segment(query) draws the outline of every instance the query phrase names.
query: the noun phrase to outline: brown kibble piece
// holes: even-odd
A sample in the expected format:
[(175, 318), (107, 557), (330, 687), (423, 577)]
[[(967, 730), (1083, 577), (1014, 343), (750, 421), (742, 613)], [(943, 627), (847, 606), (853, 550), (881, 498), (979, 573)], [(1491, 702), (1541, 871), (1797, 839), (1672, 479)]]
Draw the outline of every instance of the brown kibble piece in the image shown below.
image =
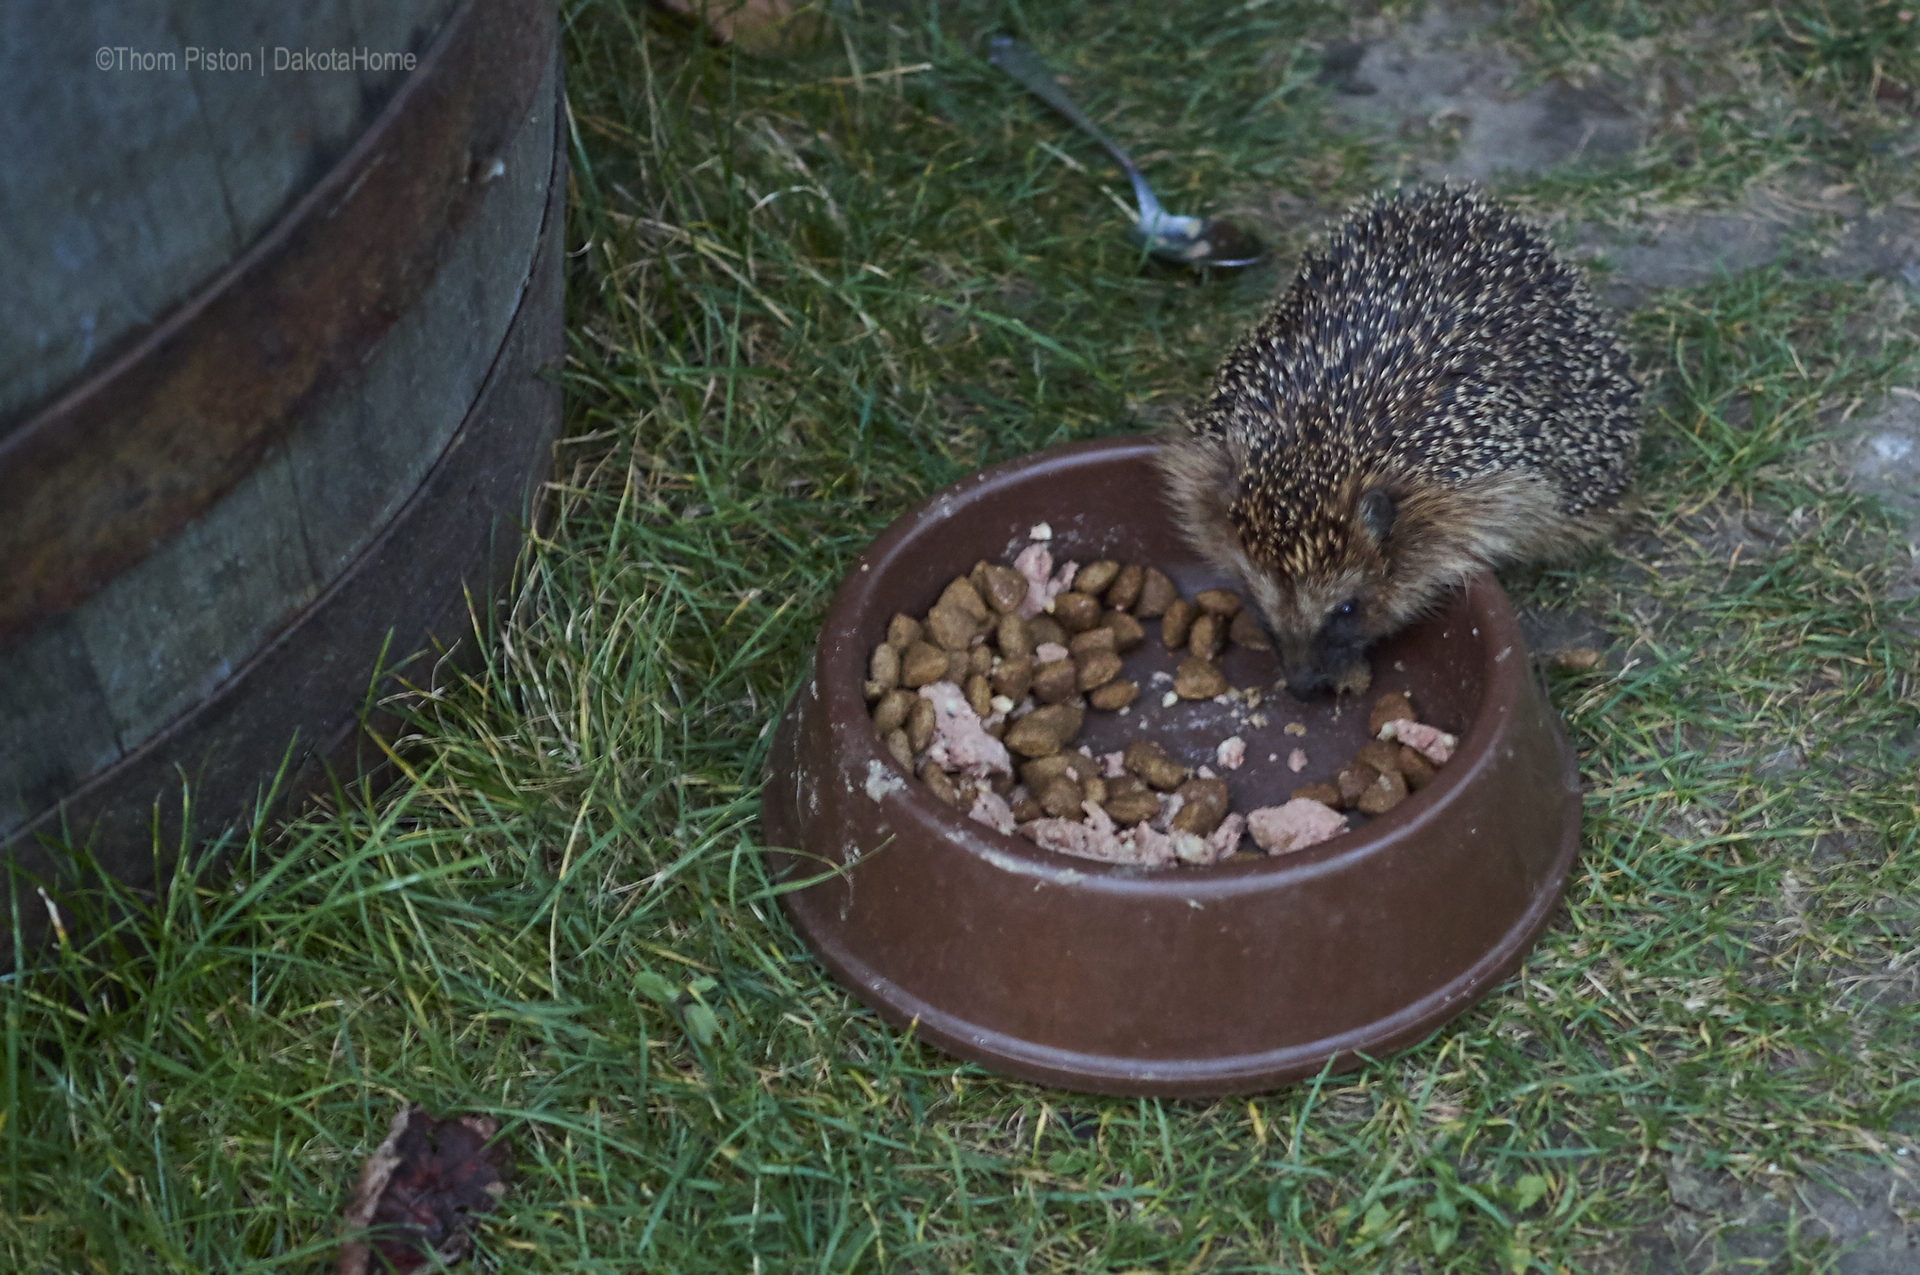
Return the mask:
[(959, 795), (951, 778), (938, 766), (929, 761), (922, 767), (919, 777), (939, 800), (951, 807), (958, 807)]
[(995, 739), (1004, 739), (1009, 723), (1004, 719), (985, 722), (982, 725), (982, 729)]
[(1146, 739), (1136, 739), (1126, 749), (1123, 759), (1123, 766), (1126, 772), (1137, 776), (1151, 787), (1163, 791), (1170, 792), (1178, 788), (1187, 779), (1188, 769), (1171, 759), (1158, 744)]
[(927, 748), (933, 736), (937, 718), (932, 702), (923, 697), (916, 696), (914, 704), (910, 707), (905, 726), (913, 751), (917, 753)]
[(966, 577), (956, 577), (945, 589), (936, 604), (936, 608), (943, 606), (955, 607), (971, 618), (975, 623), (987, 619), (990, 613), (988, 606), (971, 582)]
[(1114, 631), (1104, 626), (1090, 629), (1074, 634), (1068, 644), (1069, 653), (1076, 660), (1088, 655), (1105, 652), (1114, 652), (1117, 648)]
[(983, 573), (985, 588), (982, 592), (984, 599), (992, 610), (1002, 615), (1013, 613), (1028, 596), (1030, 585), (1025, 575), (1011, 567), (989, 564)]
[(1156, 794), (1143, 788), (1135, 792), (1120, 794), (1114, 793), (1110, 780), (1108, 797), (1102, 804), (1105, 811), (1116, 824), (1126, 826), (1145, 822), (1157, 816), (1161, 808), (1161, 798)]
[(1050, 643), (1065, 646), (1070, 636), (1053, 617), (1048, 615), (1040, 615), (1028, 620), (1027, 626), (1031, 641), (1036, 649), (1040, 645)]
[(985, 642), (968, 648), (969, 674), (990, 674), (994, 661), (994, 654), (991, 648)]
[(1589, 671), (1603, 662), (1604, 658), (1603, 653), (1592, 648), (1580, 647), (1563, 649), (1555, 653), (1552, 660), (1555, 667), (1566, 671), (1579, 672)]
[(1120, 656), (1110, 651), (1098, 651), (1076, 662), (1077, 675), (1076, 686), (1080, 692), (1088, 692), (1103, 686), (1117, 678), (1123, 666)]
[(897, 760), (902, 767), (911, 773), (914, 751), (905, 729), (895, 728), (886, 734), (883, 741), (890, 754)]
[(1052, 615), (1056, 622), (1069, 634), (1078, 634), (1097, 626), (1101, 609), (1097, 599), (1087, 594), (1071, 590), (1054, 597)]
[(970, 650), (955, 650), (948, 653), (948, 666), (944, 679), (958, 686), (964, 686), (965, 681), (972, 671)]
[(983, 720), (992, 714), (991, 701), (993, 693), (989, 680), (984, 674), (974, 673), (967, 680), (964, 691), (968, 703), (976, 715)]
[(946, 675), (948, 664), (948, 653), (940, 648), (924, 641), (917, 641), (908, 647), (901, 661), (901, 683), (910, 688), (916, 688), (940, 680)]
[(1342, 808), (1350, 808), (1357, 804), (1360, 797), (1381, 773), (1364, 763), (1350, 763), (1336, 775), (1335, 785), (1340, 794)]
[(1037, 709), (1012, 724), (1003, 740), (1010, 750), (1026, 757), (1044, 757), (1061, 751), (1079, 730), (1083, 716), (1080, 710), (1064, 705), (1053, 705)]
[(1034, 673), (1033, 661), (1028, 655), (1003, 659), (992, 671), (990, 680), (995, 693), (1006, 696), (1017, 704), (1027, 695), (1031, 687)]
[(1081, 813), (1081, 804), (1086, 798), (1079, 784), (1067, 776), (1061, 775), (1049, 781), (1037, 798), (1045, 813), (1056, 818), (1077, 818)]
[(1331, 808), (1341, 808), (1343, 801), (1340, 790), (1331, 784), (1321, 782), (1294, 789), (1290, 795), (1291, 799), (1306, 799), (1316, 801)]
[(1116, 678), (1106, 682), (1089, 693), (1088, 701), (1093, 707), (1106, 711), (1115, 711), (1130, 704), (1138, 697), (1139, 685), (1133, 680)]
[(991, 564), (985, 559), (977, 560), (967, 575), (966, 579), (973, 588), (975, 592), (983, 601), (987, 599), (986, 578), (986, 572)]
[(1370, 664), (1362, 657), (1335, 678), (1333, 685), (1336, 694), (1352, 694), (1356, 696), (1364, 695), (1371, 686), (1372, 675)]
[(1143, 569), (1137, 565), (1129, 564), (1121, 568), (1105, 595), (1104, 601), (1108, 607), (1124, 611), (1133, 607), (1140, 599), (1144, 574)]
[(1231, 590), (1217, 588), (1202, 591), (1196, 594), (1194, 601), (1202, 612), (1228, 620), (1242, 609), (1242, 603), (1239, 595)]
[(1211, 661), (1218, 655), (1223, 644), (1225, 625), (1217, 615), (1202, 612), (1189, 625), (1187, 636), (1187, 648), (1197, 657)]
[(955, 808), (963, 812), (969, 812), (975, 803), (980, 786), (975, 779), (963, 773), (951, 776), (956, 794)]
[(1151, 618), (1163, 615), (1169, 606), (1179, 598), (1178, 591), (1168, 577), (1155, 568), (1146, 568), (1137, 605), (1133, 613), (1140, 618)]
[(921, 699), (912, 692), (898, 687), (886, 693), (875, 707), (874, 720), (877, 730), (883, 735), (903, 726), (912, 705)]
[(1035, 645), (1030, 633), (1029, 622), (1017, 614), (1001, 615), (997, 625), (997, 642), (1002, 656), (1006, 658), (1029, 657), (1033, 654)]
[(1168, 650), (1176, 650), (1187, 644), (1189, 628), (1195, 612), (1191, 604), (1182, 599), (1175, 599), (1166, 609), (1162, 617), (1161, 634), (1162, 642)]
[(1408, 796), (1408, 787), (1401, 775), (1394, 771), (1378, 772), (1378, 776), (1360, 796), (1356, 804), (1362, 813), (1373, 815), (1383, 814), (1395, 807)]
[(1400, 771), (1409, 789), (1416, 792), (1424, 788), (1435, 777), (1436, 769), (1426, 757), (1415, 749), (1402, 745), (1400, 749)]
[(1387, 692), (1376, 698), (1369, 719), (1369, 734), (1376, 737), (1387, 722), (1398, 720), (1416, 720), (1408, 696), (1403, 692)]
[(1125, 612), (1110, 610), (1102, 616), (1101, 627), (1114, 632), (1114, 649), (1124, 653), (1137, 647), (1144, 638), (1144, 629), (1136, 619)]
[(1037, 792), (1055, 777), (1063, 774), (1068, 775), (1084, 787), (1092, 779), (1100, 775), (1100, 766), (1077, 749), (1064, 748), (1059, 752), (1023, 763), (1020, 768), (1021, 778), (1030, 790)]
[(881, 694), (898, 687), (900, 679), (900, 654), (893, 646), (883, 643), (875, 647), (870, 660), (869, 676), (872, 683), (879, 685)]
[(1170, 822), (1170, 826), (1173, 830), (1188, 832), (1204, 837), (1214, 832), (1228, 812), (1230, 797), (1226, 781), (1216, 778), (1193, 778), (1182, 784), (1175, 794), (1183, 798), (1183, 804)]
[(1073, 586), (1074, 590), (1095, 596), (1102, 594), (1112, 583), (1119, 574), (1120, 566), (1115, 562), (1104, 560), (1080, 568), (1074, 578)]
[(1012, 788), (1015, 782), (1014, 778), (1009, 774), (996, 772), (988, 777), (988, 788), (998, 795), (1005, 797)]
[(1109, 795), (1105, 779), (1098, 773), (1082, 781), (1082, 788), (1085, 800), (1102, 806)]
[(1354, 755), (1354, 761), (1368, 765), (1381, 772), (1391, 771), (1397, 773), (1401, 770), (1400, 754), (1402, 746), (1391, 742), (1376, 740), (1371, 740), (1360, 748)]
[(903, 614), (895, 614), (889, 623), (886, 640), (888, 645), (892, 646), (899, 652), (904, 653), (912, 644), (920, 639), (922, 632), (922, 625), (917, 621)]
[(977, 623), (975, 618), (957, 606), (941, 603), (928, 613), (925, 633), (939, 646), (949, 651), (965, 651), (976, 633)]
[(1036, 799), (1031, 796), (1026, 796), (1009, 804), (1016, 823), (1024, 823), (1044, 817), (1045, 813)]
[(1229, 639), (1234, 645), (1251, 650), (1270, 650), (1270, 644), (1251, 611), (1243, 609), (1233, 617), (1228, 632)]
[(1182, 662), (1176, 669), (1173, 690), (1179, 698), (1189, 700), (1209, 699), (1225, 693), (1230, 687), (1223, 673), (1212, 662), (1196, 657), (1192, 657)]
[(1038, 666), (1035, 670), (1031, 684), (1031, 692), (1035, 698), (1045, 704), (1057, 704), (1069, 698), (1076, 692), (1078, 672), (1071, 660), (1060, 660)]

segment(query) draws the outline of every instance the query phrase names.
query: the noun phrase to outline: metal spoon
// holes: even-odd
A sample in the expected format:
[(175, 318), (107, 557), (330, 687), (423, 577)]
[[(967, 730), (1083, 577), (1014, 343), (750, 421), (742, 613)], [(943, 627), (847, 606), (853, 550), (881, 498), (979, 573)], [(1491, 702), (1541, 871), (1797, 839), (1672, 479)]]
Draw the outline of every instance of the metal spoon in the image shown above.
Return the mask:
[(1196, 268), (1229, 268), (1246, 266), (1260, 259), (1265, 250), (1257, 238), (1230, 223), (1218, 220), (1166, 213), (1129, 156), (1079, 109), (1060, 87), (1051, 72), (1031, 47), (1007, 35), (996, 35), (991, 40), (989, 61), (1101, 144), (1122, 167), (1132, 184), (1138, 206), (1137, 221), (1131, 236), (1156, 258)]

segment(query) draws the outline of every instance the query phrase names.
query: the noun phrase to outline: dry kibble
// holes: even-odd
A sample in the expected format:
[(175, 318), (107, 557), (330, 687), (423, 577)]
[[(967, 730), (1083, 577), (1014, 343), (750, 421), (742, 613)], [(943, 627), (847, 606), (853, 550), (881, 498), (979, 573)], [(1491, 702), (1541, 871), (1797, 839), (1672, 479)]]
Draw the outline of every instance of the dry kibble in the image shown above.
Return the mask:
[(1107, 781), (1107, 797), (1102, 806), (1116, 823), (1126, 825), (1142, 822), (1156, 817), (1160, 812), (1161, 800), (1138, 776), (1127, 774)]
[(997, 643), (1004, 658), (1029, 657), (1033, 654), (1035, 645), (1030, 633), (1029, 622), (1017, 614), (1001, 615), (997, 625)]
[(988, 778), (988, 786), (995, 794), (1005, 797), (1011, 790), (1015, 782), (1014, 778), (1010, 774), (996, 772)]
[(886, 642), (902, 653), (921, 637), (922, 629), (920, 622), (902, 614), (895, 614), (888, 626)]
[(936, 644), (949, 651), (965, 651), (976, 631), (976, 619), (958, 606), (942, 602), (929, 612), (926, 624), (926, 633)]
[(882, 697), (874, 711), (874, 721), (877, 729), (883, 736), (903, 726), (913, 704), (920, 701), (919, 697), (906, 689), (895, 688)]
[(1078, 674), (1071, 660), (1060, 660), (1036, 667), (1032, 678), (1031, 691), (1035, 698), (1045, 704), (1057, 704), (1069, 698), (1075, 693)]
[(1335, 785), (1339, 792), (1342, 806), (1348, 808), (1355, 806), (1360, 798), (1379, 776), (1380, 772), (1363, 763), (1348, 763), (1336, 776)]
[(1385, 741), (1371, 740), (1357, 751), (1354, 756), (1355, 761), (1368, 765), (1381, 772), (1391, 771), (1397, 773), (1401, 772), (1401, 761), (1400, 756), (1403, 746)]
[(976, 801), (979, 785), (973, 778), (964, 774), (950, 776), (956, 793), (955, 808), (963, 812), (970, 811)]
[(884, 738), (884, 742), (889, 752), (900, 764), (905, 769), (911, 773), (914, 752), (906, 732), (902, 729), (897, 728), (888, 732)]
[(1270, 644), (1251, 610), (1241, 610), (1231, 621), (1228, 632), (1229, 639), (1234, 645), (1250, 650), (1269, 650)]
[(995, 692), (1017, 703), (1027, 696), (1035, 673), (1031, 656), (1023, 655), (1004, 659), (993, 669), (990, 680)]
[(1003, 741), (1011, 751), (1026, 757), (1041, 757), (1060, 752), (1079, 730), (1083, 717), (1081, 711), (1066, 705), (1050, 705), (1035, 710), (1013, 723)]
[(1076, 688), (1082, 692), (1089, 692), (1103, 686), (1117, 678), (1123, 666), (1120, 656), (1110, 651), (1097, 651), (1076, 662)]
[(913, 752), (917, 753), (927, 748), (932, 739), (936, 723), (936, 713), (931, 701), (916, 695), (914, 704), (910, 707), (905, 727)]
[(1070, 636), (1052, 616), (1040, 615), (1026, 621), (1031, 641), (1036, 650), (1038, 646), (1050, 643), (1065, 646)]
[(995, 739), (1003, 739), (1008, 728), (1007, 720), (1001, 719), (982, 723), (982, 729)]
[(1098, 622), (1101, 610), (1099, 601), (1090, 595), (1076, 591), (1068, 591), (1057, 596), (1053, 601), (1053, 618), (1068, 634), (1077, 634), (1093, 628)]
[(1360, 796), (1356, 804), (1361, 812), (1370, 815), (1384, 814), (1405, 799), (1408, 793), (1408, 786), (1400, 774), (1394, 771), (1377, 772), (1377, 777)]
[(1409, 789), (1416, 792), (1424, 788), (1435, 777), (1436, 769), (1426, 757), (1415, 749), (1400, 745), (1399, 769)]
[(989, 609), (986, 603), (970, 581), (964, 577), (957, 577), (946, 587), (936, 605), (936, 609), (941, 606), (951, 606), (957, 608), (977, 622), (988, 619)]
[(1071, 777), (1084, 788), (1089, 781), (1100, 774), (1100, 766), (1085, 755), (1074, 749), (1064, 749), (1057, 753), (1023, 763), (1020, 768), (1021, 778), (1030, 790), (1037, 792), (1055, 777), (1064, 774)]
[(1230, 590), (1217, 588), (1200, 591), (1195, 597), (1195, 602), (1201, 611), (1228, 620), (1242, 609), (1242, 603), (1238, 594)]
[(1081, 814), (1081, 804), (1085, 797), (1080, 785), (1065, 774), (1050, 780), (1039, 794), (1039, 802), (1046, 814), (1056, 818), (1075, 818)]
[(1603, 653), (1592, 648), (1581, 647), (1563, 649), (1554, 654), (1552, 661), (1555, 667), (1566, 671), (1581, 672), (1589, 671), (1603, 662), (1604, 658)]
[(1226, 692), (1230, 688), (1227, 680), (1220, 670), (1209, 661), (1195, 656), (1182, 662), (1176, 670), (1173, 691), (1179, 698), (1189, 700), (1209, 699)]
[(1170, 826), (1173, 830), (1193, 833), (1204, 838), (1214, 832), (1229, 811), (1230, 795), (1226, 781), (1216, 778), (1194, 778), (1182, 784), (1175, 794), (1183, 798), (1183, 804), (1170, 822)]
[(1169, 792), (1178, 788), (1188, 777), (1187, 769), (1171, 759), (1159, 745), (1150, 740), (1136, 739), (1126, 749), (1123, 759), (1123, 766), (1126, 772), (1137, 776), (1152, 788)]
[(964, 687), (964, 692), (969, 705), (977, 716), (983, 720), (992, 714), (991, 702), (993, 692), (989, 680), (984, 674), (974, 673), (968, 679)]
[(1118, 563), (1104, 560), (1080, 568), (1074, 578), (1073, 588), (1077, 591), (1096, 596), (1102, 594), (1113, 582), (1121, 571)]
[(929, 761), (921, 770), (919, 777), (940, 801), (948, 805), (958, 807), (959, 795), (951, 778), (938, 766)]
[(1171, 604), (1178, 599), (1178, 592), (1169, 578), (1155, 568), (1146, 568), (1137, 604), (1133, 613), (1140, 618), (1151, 618), (1163, 615)]
[(984, 558), (977, 561), (967, 575), (966, 579), (978, 597), (985, 601), (987, 597), (986, 580), (986, 572), (990, 565)]
[(917, 688), (945, 678), (948, 662), (948, 653), (940, 648), (924, 641), (917, 641), (908, 647), (901, 661), (901, 683), (910, 688)]
[(1097, 774), (1086, 779), (1082, 783), (1084, 799), (1097, 805), (1103, 805), (1109, 795), (1106, 782), (1103, 776)]
[(1003, 615), (1014, 613), (1028, 595), (1030, 586), (1026, 577), (1015, 568), (989, 564), (983, 573), (985, 586), (983, 597), (992, 610)]
[(900, 679), (900, 652), (890, 645), (883, 643), (875, 648), (870, 660), (869, 676), (872, 682), (878, 684), (882, 695), (898, 686)]
[(1113, 711), (1131, 704), (1139, 695), (1139, 686), (1135, 681), (1116, 678), (1103, 684), (1088, 694), (1088, 701), (1093, 707), (1106, 711)]
[(987, 644), (983, 643), (968, 648), (969, 674), (988, 674), (994, 666), (994, 653)]
[(1137, 565), (1129, 564), (1120, 569), (1105, 595), (1104, 601), (1108, 607), (1124, 611), (1131, 608), (1139, 601), (1144, 577), (1144, 570)]
[(1225, 623), (1213, 613), (1202, 612), (1189, 625), (1187, 637), (1187, 647), (1197, 657), (1211, 661), (1218, 655), (1224, 643)]
[(1402, 720), (1416, 720), (1408, 696), (1403, 692), (1388, 692), (1376, 698), (1369, 719), (1369, 735), (1377, 737), (1382, 727), (1389, 721)]
[(1114, 635), (1114, 649), (1124, 653), (1137, 647), (1144, 638), (1144, 629), (1135, 618), (1125, 612), (1110, 610), (1104, 614), (1101, 620), (1101, 627), (1112, 631)]
[(944, 679), (958, 686), (963, 686), (971, 671), (971, 658), (969, 650), (956, 650), (948, 653), (948, 664)]
[(1344, 803), (1339, 789), (1331, 784), (1321, 782), (1294, 789), (1290, 795), (1291, 799), (1306, 799), (1313, 800), (1333, 808), (1338, 808)]
[(1189, 631), (1195, 612), (1193, 606), (1183, 599), (1176, 599), (1167, 608), (1162, 617), (1161, 634), (1163, 643), (1168, 650), (1176, 650), (1187, 644)]
[(1105, 652), (1111, 653), (1117, 650), (1114, 631), (1105, 627), (1096, 627), (1074, 634), (1067, 645), (1070, 655), (1077, 660), (1088, 655)]
[(1026, 796), (1010, 803), (1010, 808), (1016, 823), (1024, 823), (1044, 817), (1045, 812), (1033, 796)]

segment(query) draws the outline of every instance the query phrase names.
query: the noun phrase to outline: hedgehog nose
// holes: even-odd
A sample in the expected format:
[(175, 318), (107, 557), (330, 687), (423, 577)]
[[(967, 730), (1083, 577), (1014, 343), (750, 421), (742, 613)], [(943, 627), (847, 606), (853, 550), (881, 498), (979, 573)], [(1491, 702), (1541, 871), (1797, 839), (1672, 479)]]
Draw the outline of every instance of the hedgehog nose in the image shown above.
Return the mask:
[(1289, 675), (1285, 684), (1290, 695), (1303, 702), (1322, 699), (1328, 696), (1333, 688), (1333, 680), (1318, 670), (1308, 669)]

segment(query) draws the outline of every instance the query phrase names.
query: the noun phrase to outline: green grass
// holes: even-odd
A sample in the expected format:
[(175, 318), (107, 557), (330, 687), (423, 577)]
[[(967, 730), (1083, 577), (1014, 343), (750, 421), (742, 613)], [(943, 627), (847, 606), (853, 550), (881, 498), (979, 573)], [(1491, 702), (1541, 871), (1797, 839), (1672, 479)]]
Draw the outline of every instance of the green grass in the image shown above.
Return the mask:
[[(550, 532), (531, 550), (492, 665), (411, 705), (406, 781), (381, 794), (345, 787), (320, 811), (184, 854), (163, 903), (1, 979), (0, 1267), (24, 1272), (321, 1270), (352, 1175), (402, 1102), (497, 1115), (516, 1148), (517, 1180), (480, 1244), (500, 1269), (554, 1271), (1606, 1271), (1632, 1269), (1632, 1237), (1667, 1211), (1667, 1156), (1777, 1188), (1912, 1144), (1920, 1021), (1908, 968), (1920, 906), (1914, 603), (1886, 597), (1905, 559), (1886, 516), (1813, 461), (1842, 415), (1915, 372), (1911, 320), (1884, 323), (1889, 285), (1760, 270), (1657, 296), (1628, 327), (1650, 389), (1641, 511), (1613, 555), (1510, 577), (1517, 601), (1593, 611), (1617, 638), (1610, 669), (1554, 682), (1589, 784), (1584, 845), (1563, 910), (1518, 977), (1424, 1044), (1360, 1070), (1251, 1100), (1166, 1102), (1087, 1098), (1002, 1080), (881, 1026), (812, 961), (779, 910), (756, 817), (769, 724), (801, 676), (821, 613), (843, 567), (892, 517), (970, 469), (1064, 439), (1134, 431), (1198, 389), (1229, 338), (1256, 315), (1319, 214), (1369, 190), (1374, 155), (1324, 124), (1316, 49), (1349, 29), (1334, 5), (854, 6), (835, 11), (816, 46), (765, 58), (704, 46), (666, 19), (585, 3), (565, 9), (571, 116), (569, 436), (558, 451)], [(1909, 27), (1819, 35), (1841, 4), (1788, 6), (1751, 20), (1729, 8), (1534, 3), (1501, 31), (1533, 74), (1686, 65), (1715, 86), (1626, 165), (1512, 187), (1536, 211), (1569, 218), (1625, 200), (1714, 203), (1788, 171), (1897, 196), (1915, 185), (1874, 141), (1911, 134), (1863, 92), (1873, 76), (1912, 75)], [(982, 62), (980, 36), (1002, 22), (1026, 33), (1179, 209), (1253, 215), (1281, 245), (1280, 262), (1236, 280), (1198, 280), (1137, 261), (1101, 157)], [(1776, 1269), (1825, 1270), (1816, 1226)]]

